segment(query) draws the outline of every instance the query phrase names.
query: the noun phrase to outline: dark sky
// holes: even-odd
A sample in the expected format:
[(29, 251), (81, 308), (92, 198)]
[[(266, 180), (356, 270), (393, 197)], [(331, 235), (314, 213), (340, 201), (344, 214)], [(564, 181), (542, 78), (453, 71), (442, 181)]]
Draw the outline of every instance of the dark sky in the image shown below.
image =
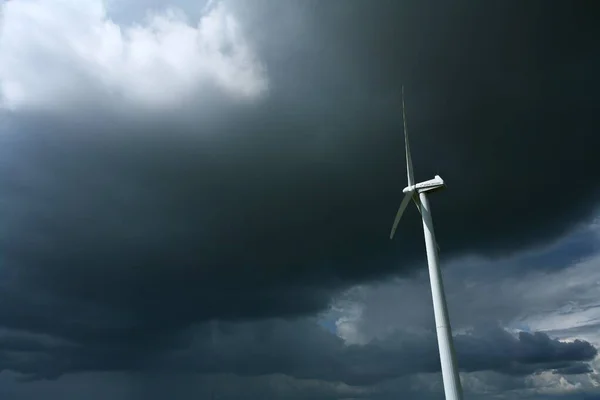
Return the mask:
[[(0, 44), (0, 366), (0, 392), (7, 399), (29, 399), (46, 392), (65, 399), (64, 388), (82, 387), (114, 398), (210, 398), (208, 386), (223, 398), (374, 398), (439, 395), (439, 365), (426, 275), (423, 239), (417, 211), (411, 208), (393, 242), (387, 236), (406, 181), (399, 93), (403, 84), (417, 181), (441, 174), (449, 188), (431, 199), (448, 289), (460, 364), (471, 398), (492, 392), (509, 399), (548, 394), (598, 393), (597, 336), (589, 336), (589, 327), (599, 322), (600, 295), (594, 295), (600, 251), (597, 223), (600, 181), (598, 100), (600, 57), (597, 46), (599, 12), (591, 1), (457, 2), (358, 0), (226, 0), (197, 5), (190, 1), (79, 2), (18, 0), (3, 4)], [(107, 386), (123, 387), (122, 394), (111, 394)]]

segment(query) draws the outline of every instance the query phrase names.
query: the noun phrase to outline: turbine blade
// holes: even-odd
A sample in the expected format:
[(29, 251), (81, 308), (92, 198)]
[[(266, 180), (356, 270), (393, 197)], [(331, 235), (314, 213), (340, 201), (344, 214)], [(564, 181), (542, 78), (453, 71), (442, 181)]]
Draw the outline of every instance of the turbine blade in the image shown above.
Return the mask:
[(412, 192), (407, 192), (409, 193), (406, 193), (401, 203), (395, 218), (392, 229), (390, 235), (390, 239), (393, 239), (394, 236), (399, 222), (406, 208), (412, 197)]
[(413, 194), (412, 198), (416, 206), (416, 207), (421, 215), (422, 217), (422, 213), (421, 204), (417, 193), (413, 193)]
[(408, 186), (411, 186), (415, 184), (414, 177), (412, 161), (410, 150), (409, 141), (408, 137), (406, 116), (405, 109), (404, 90), (404, 86), (402, 86), (402, 107), (403, 123), (405, 142), (405, 150), (406, 156), (407, 172)]

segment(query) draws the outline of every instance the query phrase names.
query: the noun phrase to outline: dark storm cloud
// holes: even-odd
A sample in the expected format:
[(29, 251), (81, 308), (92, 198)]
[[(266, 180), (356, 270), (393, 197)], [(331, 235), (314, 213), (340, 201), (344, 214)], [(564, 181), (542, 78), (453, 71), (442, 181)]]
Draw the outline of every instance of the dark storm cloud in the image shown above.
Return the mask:
[(427, 179), (437, 171), (446, 179), (450, 189), (432, 199), (439, 240), (446, 256), (474, 253), (496, 255), (553, 239), (590, 215), (597, 200), (600, 165), (594, 95), (598, 88), (599, 59), (592, 51), (594, 32), (592, 12), (574, 3), (560, 6), (541, 2), (489, 4), (466, 2), (443, 5), (426, 2), (295, 2), (264, 1), (251, 9), (237, 3), (241, 22), (257, 46), (270, 78), (270, 97), (259, 104), (216, 107), (195, 116), (193, 104), (178, 113), (149, 116), (147, 122), (101, 112), (92, 118), (78, 109), (68, 118), (14, 114), (5, 122), (0, 153), (0, 252), (4, 279), (0, 296), (0, 321), (4, 326), (65, 337), (85, 347), (75, 358), (97, 352), (112, 366), (122, 348), (140, 343), (116, 364), (135, 369), (148, 351), (171, 346), (170, 335), (198, 321), (304, 315), (322, 309), (337, 290), (357, 282), (383, 277), (422, 260), (422, 243), (415, 210), (406, 219), (394, 244), (386, 238), (405, 183), (399, 103), (400, 83), (407, 85), (409, 122), (417, 179)]
[[(376, 340), (366, 345), (345, 345), (341, 339), (307, 321), (288, 322), (282, 321), (266, 321), (242, 324), (214, 323), (194, 328), (188, 335), (182, 335), (168, 343), (140, 343), (120, 347), (113, 344), (82, 347), (65, 346), (52, 348), (4, 348), (1, 368), (30, 375), (31, 379), (52, 378), (68, 372), (136, 370), (145, 371), (214, 374), (231, 373), (241, 376), (255, 376), (273, 374), (282, 374), (301, 379), (315, 379), (361, 386), (373, 384), (411, 374), (439, 372), (439, 358), (434, 333), (413, 334), (400, 332), (382, 340)], [(597, 350), (587, 341), (561, 342), (541, 333), (521, 333), (516, 337), (499, 328), (488, 329), (457, 335), (456, 343), (459, 362), (462, 371), (493, 371), (508, 375), (523, 376), (551, 369), (562, 374), (581, 374), (591, 371), (585, 362), (597, 356)], [(161, 353), (151, 351), (151, 346), (172, 347)]]
[(577, 375), (582, 374), (593, 373), (593, 371), (589, 365), (584, 363), (579, 363), (581, 364), (574, 364), (570, 366), (565, 367), (556, 369), (553, 373), (564, 375)]

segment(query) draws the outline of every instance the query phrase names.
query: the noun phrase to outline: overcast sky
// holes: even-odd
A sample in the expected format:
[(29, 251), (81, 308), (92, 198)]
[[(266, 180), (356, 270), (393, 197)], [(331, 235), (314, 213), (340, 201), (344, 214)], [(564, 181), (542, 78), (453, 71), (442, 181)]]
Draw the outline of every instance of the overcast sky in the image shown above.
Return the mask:
[(3, 0), (0, 23), (0, 397), (7, 400), (54, 399), (266, 399), (442, 399), (443, 394), (421, 226), (415, 209), (409, 209), (393, 242), (387, 237), (406, 182), (400, 103), (401, 85), (405, 86), (416, 180), (442, 175), (449, 188), (431, 197), (465, 399), (600, 400), (600, 173), (598, 8), (590, 1), (260, 0)]

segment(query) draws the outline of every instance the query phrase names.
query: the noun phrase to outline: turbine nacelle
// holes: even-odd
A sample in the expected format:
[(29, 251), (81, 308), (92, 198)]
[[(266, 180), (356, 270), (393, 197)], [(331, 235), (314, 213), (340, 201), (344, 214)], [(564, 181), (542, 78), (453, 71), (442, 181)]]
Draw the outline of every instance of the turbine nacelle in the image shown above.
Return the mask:
[(418, 196), (419, 193), (438, 191), (445, 188), (445, 182), (438, 174), (432, 179), (421, 182), (414, 185), (409, 185), (403, 189), (404, 196), (397, 213), (390, 234), (390, 240), (394, 237), (398, 224), (407, 207), (411, 200), (414, 202), (419, 212), (422, 214), (421, 203)]
[(403, 193), (415, 192), (419, 193), (424, 192), (430, 192), (439, 190), (445, 188), (445, 183), (443, 179), (437, 174), (433, 179), (421, 182), (414, 185), (408, 186), (403, 189)]

